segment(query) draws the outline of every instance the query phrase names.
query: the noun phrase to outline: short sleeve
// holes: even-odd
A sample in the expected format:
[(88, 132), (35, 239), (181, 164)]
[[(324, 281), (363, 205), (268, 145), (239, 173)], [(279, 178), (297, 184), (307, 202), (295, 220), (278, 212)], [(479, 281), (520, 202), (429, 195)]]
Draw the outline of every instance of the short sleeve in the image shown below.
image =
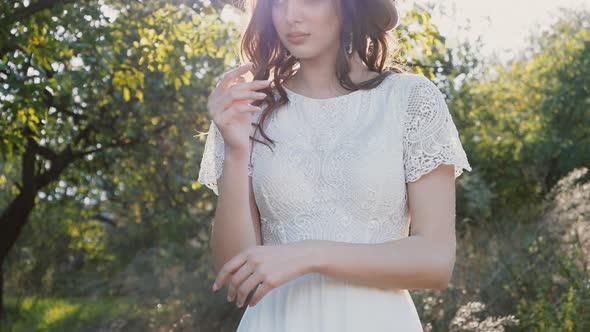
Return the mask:
[(406, 111), (404, 115), (403, 154), (406, 183), (416, 181), (423, 175), (431, 171), (441, 164), (455, 164), (455, 179), (463, 173), (463, 169), (472, 170), (459, 138), (458, 132), (449, 111), (443, 95), (433, 82), (423, 75), (415, 74), (417, 79), (411, 81), (412, 86), (409, 88)]
[[(219, 195), (217, 181), (222, 174), (223, 170), (224, 156), (224, 141), (221, 133), (215, 123), (216, 122), (211, 121), (206, 140), (202, 157), (197, 181), (212, 190), (217, 195)], [(250, 163), (248, 165), (248, 175), (252, 176), (252, 167)]]

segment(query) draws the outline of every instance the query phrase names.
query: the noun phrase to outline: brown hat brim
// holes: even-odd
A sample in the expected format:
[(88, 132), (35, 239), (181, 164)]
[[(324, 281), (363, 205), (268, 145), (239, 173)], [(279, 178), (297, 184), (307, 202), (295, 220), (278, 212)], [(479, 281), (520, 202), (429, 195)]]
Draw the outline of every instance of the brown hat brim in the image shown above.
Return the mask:
[(369, 15), (371, 15), (371, 20), (372, 20), (381, 27), (384, 31), (388, 31), (398, 26), (399, 20), (399, 16), (398, 11), (396, 7), (395, 0), (364, 0), (368, 6), (369, 10)]
[[(368, 13), (370, 16), (370, 20), (374, 22), (385, 31), (388, 31), (397, 27), (399, 20), (399, 15), (396, 6), (396, 0), (357, 0), (360, 1), (365, 2), (368, 8)], [(220, 0), (220, 2), (229, 4), (241, 10), (244, 10), (244, 2), (239, 0)]]

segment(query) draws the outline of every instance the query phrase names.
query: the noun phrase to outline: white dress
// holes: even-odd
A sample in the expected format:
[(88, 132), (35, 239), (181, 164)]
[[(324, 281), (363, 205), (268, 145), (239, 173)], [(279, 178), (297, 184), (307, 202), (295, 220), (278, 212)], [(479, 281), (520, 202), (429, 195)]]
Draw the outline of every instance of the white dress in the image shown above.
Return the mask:
[[(265, 133), (275, 141), (274, 153), (265, 145), (255, 142), (248, 168), (252, 181), (255, 198), (260, 214), (263, 245), (277, 245), (307, 239), (327, 240), (354, 243), (378, 243), (408, 237), (410, 224), (406, 183), (417, 180), (440, 164), (455, 164), (455, 178), (471, 168), (443, 96), (434, 83), (421, 74), (405, 73), (392, 73), (376, 89), (360, 90), (341, 96), (323, 99), (310, 98), (286, 89), (290, 102), (277, 110), (266, 121)], [(317, 273), (309, 273), (271, 290), (253, 307), (246, 306), (237, 332), (285, 332), (422, 331), (420, 320), (408, 291), (359, 286), (344, 280)], [(212, 121), (197, 180), (218, 194), (216, 184), (223, 167), (223, 139)], [(260, 112), (252, 115), (255, 122), (260, 116)]]

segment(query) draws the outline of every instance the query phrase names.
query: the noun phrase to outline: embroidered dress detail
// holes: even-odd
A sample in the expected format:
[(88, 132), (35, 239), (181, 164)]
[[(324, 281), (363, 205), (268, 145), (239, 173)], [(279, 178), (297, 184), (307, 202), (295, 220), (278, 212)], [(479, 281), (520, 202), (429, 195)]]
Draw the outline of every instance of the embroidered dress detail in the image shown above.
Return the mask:
[[(250, 172), (253, 193), (260, 215), (262, 242), (265, 246), (280, 245), (309, 239), (356, 243), (380, 243), (409, 237), (410, 216), (408, 206), (407, 183), (418, 180), (441, 164), (455, 164), (455, 178), (465, 169), (471, 170), (456, 129), (441, 92), (424, 75), (392, 73), (373, 89), (356, 91), (340, 96), (322, 99), (306, 97), (287, 89), (288, 103), (275, 110), (267, 120), (265, 133), (276, 142), (272, 150), (259, 142), (252, 145)], [(318, 273), (308, 273), (271, 290), (253, 307), (246, 307), (237, 332), (285, 332), (422, 331), (422, 326), (408, 290), (366, 287)], [(223, 170), (223, 141), (213, 126), (209, 131), (198, 180), (215, 191), (216, 181)]]
[(462, 147), (457, 130), (442, 94), (433, 82), (422, 76), (418, 76), (418, 82), (411, 88), (405, 117), (404, 154), (405, 173), (407, 182), (415, 181), (441, 164), (455, 164), (455, 178), (462, 174), (463, 169), (472, 170)]

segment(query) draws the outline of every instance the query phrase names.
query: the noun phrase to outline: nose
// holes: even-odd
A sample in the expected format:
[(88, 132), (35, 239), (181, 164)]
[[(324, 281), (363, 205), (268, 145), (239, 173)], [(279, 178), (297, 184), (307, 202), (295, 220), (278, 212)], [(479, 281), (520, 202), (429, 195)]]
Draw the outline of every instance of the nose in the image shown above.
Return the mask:
[(296, 1), (289, 0), (285, 0), (285, 8), (284, 6), (285, 14), (285, 18), (289, 24), (292, 24), (299, 21), (300, 12), (301, 4), (297, 4), (295, 3)]

